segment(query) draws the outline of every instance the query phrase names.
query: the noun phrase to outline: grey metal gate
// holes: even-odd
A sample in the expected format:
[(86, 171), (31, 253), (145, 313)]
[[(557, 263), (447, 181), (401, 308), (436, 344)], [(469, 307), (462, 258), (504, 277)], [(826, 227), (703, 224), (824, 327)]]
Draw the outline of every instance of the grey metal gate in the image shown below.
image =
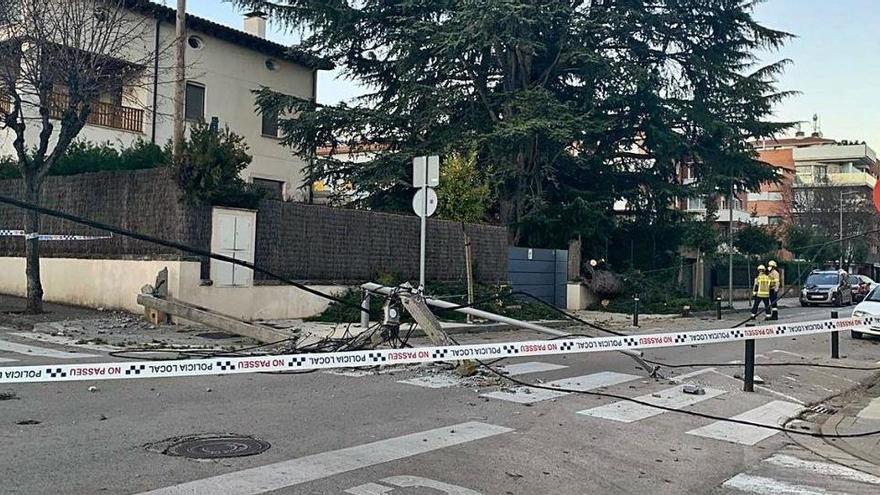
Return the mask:
[(511, 247), (508, 251), (508, 269), (509, 279), (514, 290), (528, 293), (558, 307), (566, 307), (566, 294), (568, 250), (561, 250)]

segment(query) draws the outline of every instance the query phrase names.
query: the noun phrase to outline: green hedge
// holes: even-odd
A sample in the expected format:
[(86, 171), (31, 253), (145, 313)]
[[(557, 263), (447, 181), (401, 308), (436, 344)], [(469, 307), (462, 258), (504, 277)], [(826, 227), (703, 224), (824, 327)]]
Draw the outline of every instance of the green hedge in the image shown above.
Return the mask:
[[(64, 176), (92, 172), (138, 170), (170, 165), (170, 150), (144, 140), (138, 140), (129, 148), (118, 150), (109, 143), (95, 143), (88, 141), (79, 141), (71, 144), (66, 154), (57, 161), (49, 171), (49, 175)], [(0, 178), (20, 178), (17, 157), (11, 156), (5, 156), (0, 159)]]

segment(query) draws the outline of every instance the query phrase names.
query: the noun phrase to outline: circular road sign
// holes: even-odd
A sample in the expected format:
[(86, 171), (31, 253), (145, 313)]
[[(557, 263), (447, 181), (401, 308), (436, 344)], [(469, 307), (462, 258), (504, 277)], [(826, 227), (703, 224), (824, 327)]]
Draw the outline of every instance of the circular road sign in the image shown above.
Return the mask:
[[(424, 188), (417, 190), (413, 198), (413, 208), (415, 213), (420, 217), (425, 216), (426, 205), (427, 207), (427, 216), (430, 217), (435, 213), (438, 205), (438, 198), (434, 188)], [(427, 206), (425, 199), (425, 191), (427, 191)]]

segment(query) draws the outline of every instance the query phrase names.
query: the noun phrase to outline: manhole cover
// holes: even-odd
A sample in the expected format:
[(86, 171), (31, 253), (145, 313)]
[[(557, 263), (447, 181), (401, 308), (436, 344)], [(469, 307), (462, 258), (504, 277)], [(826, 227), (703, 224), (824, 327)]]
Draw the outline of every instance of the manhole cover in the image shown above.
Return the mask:
[(176, 438), (159, 443), (167, 445), (161, 452), (167, 455), (185, 457), (195, 459), (211, 459), (250, 456), (260, 454), (272, 447), (268, 442), (258, 439), (240, 435), (223, 434), (219, 435), (200, 435)]

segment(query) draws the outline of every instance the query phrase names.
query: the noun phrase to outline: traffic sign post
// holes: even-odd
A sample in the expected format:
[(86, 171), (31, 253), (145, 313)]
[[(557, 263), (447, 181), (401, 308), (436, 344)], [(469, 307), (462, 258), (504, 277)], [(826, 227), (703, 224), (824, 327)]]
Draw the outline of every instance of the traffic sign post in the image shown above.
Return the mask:
[(421, 156), (413, 159), (413, 186), (418, 189), (413, 199), (413, 206), (415, 213), (421, 217), (420, 248), (420, 269), (419, 290), (423, 291), (425, 287), (426, 245), (426, 234), (427, 218), (435, 213), (438, 200), (436, 193), (431, 187), (439, 185), (439, 156)]

